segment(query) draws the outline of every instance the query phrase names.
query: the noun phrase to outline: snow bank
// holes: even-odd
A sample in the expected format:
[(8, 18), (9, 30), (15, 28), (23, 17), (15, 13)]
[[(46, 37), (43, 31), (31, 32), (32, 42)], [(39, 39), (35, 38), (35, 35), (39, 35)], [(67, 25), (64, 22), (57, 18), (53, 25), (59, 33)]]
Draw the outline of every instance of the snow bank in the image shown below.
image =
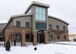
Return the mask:
[[(76, 46), (68, 45), (56, 44), (52, 43), (54, 44), (51, 43), (49, 44), (39, 44), (35, 46), (28, 44), (30, 45), (22, 47), (20, 46), (13, 46), (11, 47), (11, 51), (8, 52), (8, 50), (7, 52), (3, 46), (0, 46), (0, 54), (76, 54)], [(35, 52), (34, 47), (37, 47), (37, 50)]]

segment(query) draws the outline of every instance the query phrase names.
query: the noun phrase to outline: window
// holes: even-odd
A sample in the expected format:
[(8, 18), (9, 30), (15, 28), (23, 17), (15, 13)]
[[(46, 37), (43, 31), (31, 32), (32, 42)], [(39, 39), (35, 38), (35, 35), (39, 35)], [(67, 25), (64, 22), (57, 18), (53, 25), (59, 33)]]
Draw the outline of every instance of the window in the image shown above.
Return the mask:
[(66, 28), (67, 27), (63, 26), (63, 30), (66, 30)]
[(26, 38), (25, 36), (26, 42), (30, 41), (30, 36), (29, 35), (31, 34), (26, 34)]
[[(46, 21), (45, 23), (46, 19), (45, 8), (41, 7), (36, 7), (36, 19), (37, 21), (35, 25), (36, 25), (36, 30), (45, 30), (46, 28)], [(38, 23), (38, 21), (39, 21), (39, 22)]]
[(60, 35), (57, 35), (57, 39), (60, 39)]
[(46, 23), (38, 22), (36, 22), (36, 30), (45, 30), (46, 28)]
[(50, 34), (48, 38), (49, 40), (50, 41), (51, 41), (51, 37)]
[(29, 28), (29, 22), (26, 22), (26, 27)]
[(53, 36), (51, 34), (51, 39), (53, 39)]
[(51, 41), (53, 40), (53, 36), (51, 35), (50, 34), (48, 38), (50, 42)]
[(20, 21), (16, 21), (16, 27), (21, 27), (21, 22)]
[(16, 33), (16, 39), (17, 41), (21, 41), (21, 34), (20, 33)]
[(56, 25), (56, 29), (59, 30), (59, 25)]
[(66, 39), (66, 34), (64, 37), (65, 41)]
[(3, 34), (4, 33), (0, 32), (0, 36), (3, 36)]
[(50, 23), (49, 25), (49, 29), (52, 29), (52, 25)]
[(41, 7), (36, 7), (36, 20), (46, 21), (44, 20), (46, 20), (45, 13), (45, 8)]

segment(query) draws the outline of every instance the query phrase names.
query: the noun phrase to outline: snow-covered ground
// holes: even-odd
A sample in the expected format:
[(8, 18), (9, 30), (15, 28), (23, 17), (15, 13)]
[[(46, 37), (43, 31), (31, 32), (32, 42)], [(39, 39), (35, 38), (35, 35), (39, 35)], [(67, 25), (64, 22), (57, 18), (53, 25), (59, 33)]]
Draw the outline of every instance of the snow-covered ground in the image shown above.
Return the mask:
[[(59, 44), (57, 44), (58, 42), (57, 43), (49, 43), (49, 44), (38, 44), (38, 45), (34, 46), (32, 44), (29, 44), (23, 47), (22, 47), (20, 45), (17, 45), (17, 46), (11, 46), (11, 50), (9, 52), (5, 50), (5, 48), (2, 45), (0, 45), (0, 54), (76, 54), (76, 46), (75, 45), (76, 45), (76, 42), (59, 42)], [(37, 50), (35, 52), (34, 47), (37, 47)], [(64, 45), (65, 43), (68, 44), (68, 45)], [(72, 44), (73, 43), (73, 45), (69, 45), (69, 44)], [(64, 43), (64, 44), (61, 44), (61, 43)], [(1, 44), (1, 43), (0, 44)], [(69, 43), (69, 44), (68, 43)]]
[(55, 42), (58, 44), (70, 45), (72, 45), (76, 46), (76, 42), (71, 41), (69, 42)]

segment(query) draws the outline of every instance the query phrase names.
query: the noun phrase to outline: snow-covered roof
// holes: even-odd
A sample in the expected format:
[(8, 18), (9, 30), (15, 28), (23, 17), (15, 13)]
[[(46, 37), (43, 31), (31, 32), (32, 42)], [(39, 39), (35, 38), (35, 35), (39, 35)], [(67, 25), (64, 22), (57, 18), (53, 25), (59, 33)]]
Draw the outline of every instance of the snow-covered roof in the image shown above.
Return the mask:
[(34, 1), (27, 7), (27, 8), (25, 12), (25, 14), (32, 5), (37, 5), (47, 7), (47, 8), (51, 6), (50, 5), (38, 2)]
[(12, 18), (21, 17), (33, 15), (31, 14), (17, 14), (19, 15), (14, 15), (10, 17)]
[(68, 25), (70, 24), (66, 22), (61, 19), (58, 18), (53, 16), (47, 16), (49, 17), (60, 21)]

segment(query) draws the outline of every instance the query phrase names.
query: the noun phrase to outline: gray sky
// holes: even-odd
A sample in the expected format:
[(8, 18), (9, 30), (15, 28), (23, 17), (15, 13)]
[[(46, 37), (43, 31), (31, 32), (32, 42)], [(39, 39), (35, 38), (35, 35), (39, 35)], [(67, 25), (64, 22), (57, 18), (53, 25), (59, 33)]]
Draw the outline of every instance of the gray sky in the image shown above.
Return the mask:
[(69, 33), (76, 33), (76, 27), (75, 23), (76, 17), (76, 5), (75, 7), (76, 3), (76, 0), (0, 0), (0, 23), (4, 23), (7, 22), (12, 15), (23, 14), (27, 8), (29, 4), (33, 1), (36, 1), (48, 4), (50, 5), (50, 8), (48, 10), (48, 15), (54, 16), (59, 18), (60, 19), (61, 19), (69, 23), (70, 24), (69, 27)]

